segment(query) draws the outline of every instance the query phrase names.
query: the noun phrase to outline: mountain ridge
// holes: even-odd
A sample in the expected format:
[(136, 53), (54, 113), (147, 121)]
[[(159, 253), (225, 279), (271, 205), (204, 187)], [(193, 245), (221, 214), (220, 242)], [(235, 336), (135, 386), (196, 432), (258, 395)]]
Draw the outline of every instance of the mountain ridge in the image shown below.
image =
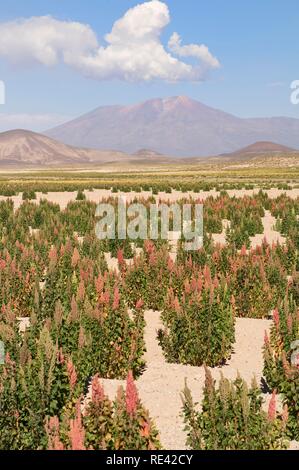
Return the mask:
[(274, 154), (281, 153), (285, 154), (292, 153), (298, 153), (299, 151), (292, 148), (274, 142), (266, 141), (259, 141), (231, 153), (227, 153), (219, 155), (220, 157), (231, 158), (248, 158), (252, 155), (256, 156), (260, 154)]
[(141, 148), (148, 148), (158, 153), (178, 157), (204, 157), (226, 153), (230, 153), (258, 141), (273, 141), (289, 147), (299, 148), (299, 119), (284, 117), (258, 118), (240, 118), (224, 111), (214, 108), (185, 96), (178, 96), (167, 98), (157, 98), (139, 103), (126, 106), (115, 105), (109, 106), (101, 106), (73, 120), (49, 130), (45, 134), (61, 142), (78, 147), (86, 147), (96, 149), (114, 149), (133, 154)]
[(100, 165), (129, 163), (135, 165), (148, 165), (173, 164), (177, 162), (181, 164), (214, 164), (218, 165), (247, 163), (268, 166), (272, 164), (282, 166), (297, 165), (299, 161), (299, 151), (271, 142), (257, 142), (235, 152), (205, 158), (191, 157), (175, 158), (161, 154), (147, 148), (140, 149), (133, 154), (110, 150), (96, 150), (69, 146), (40, 134), (26, 130), (17, 129), (0, 133), (0, 168), (18, 168), (51, 167), (55, 166), (62, 167), (66, 166), (91, 168)]
[[(85, 148), (78, 148), (64, 144), (46, 136), (35, 132), (19, 129), (12, 130), (0, 133), (0, 166), (28, 166), (79, 165), (87, 165), (128, 161), (140, 161), (145, 155), (129, 155), (124, 153), (111, 150), (102, 151)], [(161, 160), (161, 157), (151, 152), (149, 161)]]

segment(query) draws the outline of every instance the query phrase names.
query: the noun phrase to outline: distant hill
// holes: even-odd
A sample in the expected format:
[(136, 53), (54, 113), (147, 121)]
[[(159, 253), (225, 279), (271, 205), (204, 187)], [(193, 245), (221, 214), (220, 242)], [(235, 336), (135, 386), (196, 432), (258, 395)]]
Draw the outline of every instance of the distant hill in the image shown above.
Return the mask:
[(140, 156), (144, 156), (146, 155), (150, 157), (161, 157), (162, 155), (161, 153), (148, 149), (141, 149), (133, 153), (133, 155)]
[(231, 153), (219, 155), (231, 159), (247, 159), (255, 157), (262, 154), (264, 155), (268, 154), (271, 155), (279, 153), (280, 154), (287, 154), (297, 152), (296, 150), (286, 146), (272, 142), (266, 141), (260, 141), (250, 145)]
[(22, 164), (27, 165), (48, 165), (79, 163), (86, 161), (86, 154), (64, 144), (56, 142), (54, 140), (40, 134), (24, 130), (14, 130), (11, 131), (0, 133), (0, 164), (18, 165)]
[(202, 162), (223, 167), (235, 168), (248, 167), (299, 167), (299, 151), (286, 146), (267, 141), (260, 141), (245, 147), (235, 152), (223, 154), (205, 159), (195, 159), (197, 163)]
[(257, 142), (235, 152), (220, 155), (206, 158), (193, 157), (177, 158), (170, 157), (147, 148), (140, 149), (133, 154), (112, 150), (99, 150), (70, 146), (43, 135), (25, 130), (14, 130), (0, 133), (0, 168), (67, 167), (81, 167), (91, 168), (100, 165), (114, 165), (129, 164), (132, 169), (142, 165), (147, 166), (179, 164), (194, 165), (208, 164), (223, 167), (260, 166), (299, 166), (299, 152), (289, 147), (267, 141)]
[(108, 150), (104, 151), (84, 148), (78, 148), (64, 144), (46, 136), (33, 132), (25, 130), (13, 130), (6, 132), (0, 133), (0, 167), (46, 166), (93, 165), (107, 163), (129, 162), (131, 161), (138, 163), (146, 161), (156, 163), (168, 161), (166, 157), (158, 155), (154, 152), (142, 150), (135, 155), (129, 155), (123, 152)]
[(132, 154), (144, 148), (166, 155), (185, 157), (205, 157), (234, 152), (255, 142), (266, 141), (275, 142), (288, 147), (299, 148), (299, 119), (279, 117), (269, 118), (257, 118), (243, 119), (216, 109), (184, 96), (162, 99), (154, 99), (134, 105), (124, 106), (103, 106), (74, 120), (68, 122), (46, 132), (48, 136), (70, 145), (99, 149), (115, 149)]

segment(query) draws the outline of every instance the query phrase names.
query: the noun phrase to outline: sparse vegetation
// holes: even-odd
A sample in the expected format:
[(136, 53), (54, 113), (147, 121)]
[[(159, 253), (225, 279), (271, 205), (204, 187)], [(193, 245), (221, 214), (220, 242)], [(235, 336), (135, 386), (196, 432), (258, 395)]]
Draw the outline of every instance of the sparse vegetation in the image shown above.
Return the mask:
[(200, 412), (196, 411), (191, 393), (186, 384), (183, 394), (183, 411), (188, 435), (187, 444), (191, 449), (200, 450), (275, 450), (288, 448), (288, 442), (285, 435), (287, 416), (286, 411), (280, 415), (276, 409), (276, 399), (274, 393), (270, 402), (268, 414), (262, 409), (263, 400), (258, 384), (254, 380), (250, 388), (240, 376), (232, 382), (222, 376), (218, 387), (216, 387), (210, 371), (206, 369), (206, 375), (202, 408)]
[[(64, 174), (60, 179), (56, 173), (20, 175), (14, 184), (11, 176), (1, 176), (0, 192), (9, 196), (20, 194), (17, 198), (1, 198), (0, 203), (0, 339), (4, 343), (6, 356), (0, 370), (0, 449), (159, 449), (161, 445), (156, 427), (139, 399), (134, 379), (141, 378), (145, 367), (145, 310), (159, 311), (161, 323), (154, 333), (167, 362), (185, 365), (219, 367), (229, 363), (234, 347), (236, 321), (241, 318), (273, 319), (271, 334), (265, 337), (264, 356), (264, 374), (272, 399), (268, 415), (263, 408), (263, 396), (258, 383), (248, 387), (240, 377), (231, 382), (224, 378), (216, 385), (208, 371), (201, 410), (195, 408), (188, 388), (184, 392), (184, 410), (189, 447), (196, 449), (279, 449), (288, 447), (288, 439), (298, 439), (298, 369), (296, 351), (298, 340), (298, 248), (299, 244), (298, 201), (286, 193), (272, 199), (263, 191), (248, 195), (229, 195), (228, 190), (278, 187), (287, 192), (294, 184), (292, 171), (285, 170), (290, 180), (286, 186), (271, 170), (265, 175), (239, 172), (217, 181), (208, 171), (199, 178), (191, 172), (179, 170), (170, 175), (144, 173), (139, 177), (127, 174)], [(96, 209), (98, 200), (118, 204), (114, 197), (120, 192), (134, 191), (133, 202), (143, 202), (147, 212), (156, 195), (165, 202), (174, 190), (183, 192), (176, 202), (181, 205), (191, 201), (184, 193), (191, 189), (195, 192), (216, 189), (218, 194), (206, 197), (204, 203), (204, 245), (197, 251), (185, 252), (182, 240), (178, 242), (176, 256), (170, 255), (171, 244), (167, 240), (133, 239), (98, 240), (95, 233)], [(282, 243), (268, 243), (264, 240), (257, 247), (252, 245), (253, 238), (264, 233), (263, 220), (267, 210), (276, 218), (275, 229), (286, 238)], [(116, 398), (106, 395), (101, 379), (127, 379), (127, 389), (119, 391)], [(71, 191), (63, 207), (52, 201), (51, 191)], [(107, 254), (117, 259), (115, 271), (107, 263)], [(216, 243), (213, 237), (217, 234), (222, 237), (225, 231), (224, 220), (227, 228), (223, 244)], [(273, 411), (275, 400), (282, 400), (282, 412)], [(110, 189), (98, 194), (96, 188)]]

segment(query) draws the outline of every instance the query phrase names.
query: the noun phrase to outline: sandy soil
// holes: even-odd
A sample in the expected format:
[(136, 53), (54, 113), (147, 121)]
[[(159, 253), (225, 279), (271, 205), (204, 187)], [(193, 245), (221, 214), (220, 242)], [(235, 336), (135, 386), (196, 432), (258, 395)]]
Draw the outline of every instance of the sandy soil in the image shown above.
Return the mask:
[[(137, 384), (141, 400), (149, 410), (158, 427), (163, 447), (169, 450), (185, 449), (186, 436), (184, 430), (184, 424), (181, 415), (182, 404), (181, 399), (181, 393), (184, 387), (185, 378), (196, 402), (200, 402), (202, 398), (202, 390), (204, 382), (204, 368), (165, 363), (165, 359), (156, 339), (158, 329), (162, 326), (159, 312), (147, 311), (145, 315), (146, 322), (145, 337), (147, 350), (145, 357), (147, 368), (143, 375), (138, 379)], [(232, 379), (236, 377), (238, 370), (244, 379), (250, 382), (255, 374), (259, 382), (261, 378), (263, 365), (262, 350), (264, 332), (270, 328), (270, 320), (237, 319), (236, 326), (236, 342), (234, 346), (234, 352), (229, 362), (221, 368), (214, 368), (212, 372), (215, 379), (219, 380), (221, 370), (225, 377)], [(114, 398), (118, 387), (124, 381), (112, 380), (103, 380), (105, 391), (110, 397)]]
[[(96, 202), (96, 203), (103, 199), (111, 196), (116, 197), (120, 195), (126, 198), (128, 202), (134, 199), (136, 196), (146, 198), (152, 196), (152, 191), (144, 191), (140, 193), (133, 192), (125, 193), (114, 193), (110, 190), (96, 189), (93, 191), (85, 191), (85, 194), (88, 200)], [(179, 191), (174, 191), (170, 194), (164, 192), (160, 192), (155, 196), (156, 200), (162, 199), (162, 200), (175, 202), (175, 201), (184, 197), (190, 197), (194, 199), (200, 199), (204, 201), (207, 197), (212, 196), (217, 197), (220, 193), (214, 190), (209, 191), (204, 191), (197, 193), (190, 191), (183, 193)], [(36, 203), (41, 199), (45, 199), (52, 202), (58, 203), (63, 210), (69, 202), (75, 200), (77, 193), (75, 192), (50, 192), (47, 194), (38, 193), (37, 191), (36, 196), (37, 196)], [(290, 190), (280, 190), (276, 188), (272, 188), (272, 189), (265, 191), (271, 199), (275, 198), (284, 193), (294, 199), (299, 197), (299, 188), (293, 188)], [(230, 197), (242, 197), (245, 195), (251, 196), (259, 193), (259, 187), (252, 190), (228, 190), (227, 192)], [(10, 197), (14, 202), (16, 210), (22, 203), (22, 194), (20, 193), (19, 195)], [(0, 196), (0, 200), (6, 200), (7, 196)]]
[[(202, 391), (204, 383), (204, 367), (195, 367), (176, 364), (168, 364), (165, 359), (157, 340), (157, 330), (163, 326), (160, 317), (160, 313), (155, 311), (145, 311), (145, 317), (146, 325), (145, 332), (146, 352), (144, 358), (147, 365), (144, 374), (138, 379), (137, 384), (141, 400), (149, 411), (151, 416), (155, 421), (159, 430), (163, 447), (168, 450), (180, 450), (186, 448), (186, 436), (183, 419), (181, 415), (182, 407), (181, 395), (186, 378), (195, 402), (200, 403), (203, 397)], [(258, 382), (262, 379), (263, 362), (262, 350), (265, 330), (269, 331), (271, 321), (267, 320), (239, 318), (236, 321), (236, 340), (231, 358), (224, 367), (211, 369), (215, 380), (219, 380), (221, 374), (230, 379), (234, 379), (238, 372), (249, 384), (255, 375)], [(279, 233), (273, 230), (275, 220), (267, 210), (263, 219), (264, 234), (252, 238), (253, 247), (259, 244), (265, 237), (269, 242), (278, 241), (283, 242), (284, 240)], [(119, 385), (125, 385), (124, 381), (104, 379), (103, 382), (105, 390), (112, 400), (115, 396)], [(228, 221), (223, 221), (223, 233), (216, 236), (217, 241), (225, 244), (225, 230), (228, 225)], [(176, 235), (172, 237), (170, 256), (176, 258)], [(106, 254), (109, 269), (116, 269), (117, 260)], [(292, 449), (299, 450), (299, 443), (294, 441), (290, 444)], [(265, 408), (270, 398), (265, 394)]]
[[(158, 329), (162, 326), (159, 312), (147, 311), (145, 315), (146, 324), (145, 333), (146, 349), (145, 358), (147, 365), (146, 372), (138, 379), (137, 384), (141, 400), (149, 410), (158, 427), (163, 447), (170, 450), (184, 449), (186, 438), (181, 412), (182, 404), (180, 395), (184, 386), (185, 377), (196, 402), (201, 402), (204, 379), (204, 368), (165, 363), (165, 359), (156, 339)], [(236, 340), (232, 356), (226, 365), (221, 368), (215, 368), (211, 371), (214, 377), (218, 381), (221, 372), (228, 378), (232, 379), (236, 377), (238, 370), (244, 379), (250, 382), (255, 374), (257, 381), (261, 381), (263, 365), (262, 349), (265, 330), (269, 330), (271, 322), (267, 320), (243, 319), (236, 319)], [(265, 236), (269, 243), (276, 241), (284, 242), (283, 237), (273, 229), (275, 220), (267, 210), (263, 219), (264, 234), (252, 237), (252, 247), (260, 244)], [(37, 202), (42, 198), (58, 203), (63, 210), (71, 200), (75, 199), (77, 193), (62, 193), (37, 194)], [(124, 381), (112, 380), (103, 380), (106, 393), (114, 399), (118, 386)], [(95, 202), (111, 195), (111, 191), (105, 190), (96, 190), (92, 192), (85, 191), (87, 198)], [(290, 197), (295, 198), (299, 196), (299, 189), (284, 191), (276, 189), (267, 190), (269, 197), (274, 198), (285, 192)], [(257, 193), (259, 189), (254, 190), (238, 190), (228, 191), (229, 195), (240, 197)], [(182, 193), (177, 192), (171, 194), (159, 193), (158, 198), (174, 201), (182, 197)], [(198, 193), (188, 192), (191, 197), (205, 199), (210, 195), (217, 196), (217, 191)], [(227, 225), (227, 221), (223, 221), (223, 232), (213, 236), (214, 240), (220, 243), (225, 243), (225, 232)], [(106, 260), (110, 270), (118, 269), (117, 259), (105, 254)], [(23, 203), (20, 195), (11, 198), (17, 208)], [(176, 240), (173, 240), (171, 248), (171, 255), (174, 259), (176, 255)], [(27, 320), (23, 318), (20, 322), (20, 327), (23, 331), (27, 326)], [(125, 195), (128, 201), (136, 195), (136, 193), (127, 193)], [(137, 193), (139, 197), (148, 197), (151, 193)], [(299, 450), (299, 443), (293, 442), (292, 448)], [(0, 196), (0, 200), (8, 198)]]
[(222, 221), (222, 232), (218, 234), (212, 234), (212, 238), (215, 244), (225, 245), (226, 243), (226, 231), (229, 226), (230, 228), (230, 221), (225, 219), (223, 220)]
[(17, 317), (17, 321), (19, 322), (19, 329), (20, 333), (24, 333), (26, 330), (30, 325), (30, 317)]
[(262, 219), (264, 230), (264, 234), (258, 234), (253, 237), (250, 237), (251, 243), (251, 247), (254, 248), (261, 245), (264, 239), (271, 245), (275, 243), (285, 244), (286, 240), (280, 233), (274, 229), (276, 223), (276, 219), (271, 214), (271, 212), (266, 210), (265, 215)]
[(105, 253), (104, 255), (106, 263), (107, 263), (108, 269), (112, 271), (117, 271), (115, 272), (119, 273), (118, 259), (113, 257), (112, 257), (110, 253)]
[[(261, 245), (265, 239), (269, 244), (276, 243), (284, 244), (287, 240), (279, 232), (275, 230), (276, 219), (271, 214), (271, 212), (266, 210), (265, 215), (262, 219), (262, 223), (264, 229), (262, 234), (257, 234), (253, 237), (250, 237), (251, 247), (254, 248)], [(215, 243), (222, 245), (226, 245), (226, 230), (230, 225), (230, 221), (226, 220), (222, 220), (223, 227), (223, 231), (219, 234), (212, 234), (212, 238)]]

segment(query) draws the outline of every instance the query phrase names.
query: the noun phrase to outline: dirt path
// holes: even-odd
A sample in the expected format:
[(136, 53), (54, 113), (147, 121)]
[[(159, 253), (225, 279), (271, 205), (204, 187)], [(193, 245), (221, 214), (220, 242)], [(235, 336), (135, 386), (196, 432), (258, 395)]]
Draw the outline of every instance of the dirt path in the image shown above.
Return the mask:
[(226, 245), (226, 232), (228, 228), (231, 224), (229, 220), (223, 219), (222, 222), (222, 232), (220, 233), (212, 234), (212, 239), (215, 244), (219, 244), (223, 246)]
[[(275, 230), (276, 218), (272, 216), (271, 212), (265, 209), (265, 214), (262, 218), (262, 222), (264, 230), (262, 234), (257, 234), (250, 238), (251, 244), (251, 248), (255, 248), (263, 243), (264, 239), (271, 245), (275, 243), (285, 244), (286, 240), (279, 232)], [(222, 221), (223, 228), (222, 233), (218, 234), (212, 234), (212, 238), (214, 243), (218, 243), (222, 246), (226, 244), (226, 230), (230, 225), (230, 221), (226, 220)]]
[[(181, 415), (182, 404), (180, 395), (184, 386), (185, 377), (196, 402), (200, 402), (202, 398), (202, 389), (204, 382), (204, 368), (165, 363), (165, 359), (156, 339), (158, 329), (162, 326), (159, 312), (151, 311), (146, 311), (145, 316), (146, 323), (145, 338), (147, 350), (145, 357), (147, 368), (143, 375), (138, 379), (137, 384), (141, 400), (158, 426), (163, 447), (169, 450), (176, 450), (185, 449), (186, 436), (184, 430), (184, 424)], [(243, 378), (250, 382), (254, 375), (260, 380), (263, 366), (262, 350), (264, 331), (270, 327), (270, 321), (266, 320), (244, 319), (237, 319), (236, 326), (236, 341), (233, 354), (228, 364), (221, 368), (212, 369), (213, 376), (218, 380), (222, 371), (225, 377), (234, 379), (239, 371)], [(105, 391), (111, 398), (115, 397), (118, 386), (125, 382), (116, 380), (103, 380)]]
[(265, 215), (262, 219), (264, 230), (263, 234), (258, 234), (253, 237), (250, 237), (251, 243), (251, 247), (254, 248), (257, 246), (261, 245), (264, 239), (271, 245), (275, 243), (285, 244), (286, 240), (279, 232), (275, 230), (276, 218), (272, 216), (270, 211), (265, 210)]

